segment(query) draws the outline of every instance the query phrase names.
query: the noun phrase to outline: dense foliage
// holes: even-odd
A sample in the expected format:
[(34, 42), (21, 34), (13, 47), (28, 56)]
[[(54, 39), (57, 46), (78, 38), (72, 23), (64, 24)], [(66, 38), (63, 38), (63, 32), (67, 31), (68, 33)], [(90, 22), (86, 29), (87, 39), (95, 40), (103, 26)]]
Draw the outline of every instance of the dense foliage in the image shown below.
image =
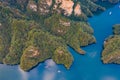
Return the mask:
[(113, 26), (115, 36), (116, 35), (120, 35), (120, 24), (117, 24)]
[(102, 59), (104, 63), (116, 63), (120, 64), (120, 33), (119, 35), (120, 28), (120, 24), (117, 24), (113, 26), (114, 31), (114, 35), (109, 37), (105, 42), (104, 45), (104, 49), (102, 53)]
[(85, 22), (77, 22), (71, 21), (61, 16), (57, 15), (54, 15), (50, 17), (45, 20), (46, 29), (54, 35), (56, 35), (62, 37), (68, 45), (75, 49), (76, 51), (83, 54), (85, 52), (83, 51), (78, 47), (82, 46), (85, 46), (92, 43), (96, 42), (94, 37), (92, 36), (93, 32), (93, 31), (89, 25)]
[[(63, 39), (59, 37), (54, 37), (56, 36), (51, 35), (47, 32), (43, 32), (42, 30), (38, 29), (33, 29), (28, 33), (28, 37), (27, 41), (28, 40), (26, 44), (26, 49), (25, 49), (21, 58), (21, 62), (20, 65), (23, 70), (26, 70), (31, 68), (40, 62), (41, 62), (49, 58), (52, 58), (53, 55), (54, 57), (53, 60), (55, 59), (55, 63), (57, 59), (57, 61), (59, 61), (58, 57), (60, 53), (58, 53), (61, 52), (63, 52), (62, 57), (63, 59), (61, 63), (58, 64), (63, 64), (68, 68), (70, 67), (73, 60), (72, 55), (71, 56), (67, 49), (67, 47)], [(64, 48), (59, 50), (59, 52), (55, 52), (57, 51), (56, 50), (58, 51), (59, 47)], [(56, 56), (54, 56), (54, 54), (55, 53)], [(66, 58), (67, 56), (67, 60)]]
[[(87, 16), (92, 16), (94, 12), (98, 11), (102, 11), (106, 9), (105, 8), (97, 4), (96, 4), (94, 0), (82, 0), (78, 1), (74, 0), (75, 5), (79, 3), (81, 7), (81, 15), (77, 16), (73, 15), (75, 14), (73, 13), (69, 16), (67, 16), (63, 15), (63, 10), (59, 9), (55, 10), (53, 9), (53, 5), (55, 2), (55, 0), (52, 0), (53, 4), (50, 6), (47, 5), (45, 1), (47, 0), (0, 0), (0, 63), (8, 64), (11, 65), (20, 64), (20, 66), (23, 70), (27, 71), (31, 69), (39, 63), (45, 61), (45, 60), (50, 58), (54, 60), (57, 64), (63, 64), (68, 70), (72, 64), (73, 60), (74, 60), (67, 48), (67, 46), (70, 46), (80, 54), (84, 54), (85, 52), (79, 47), (84, 46), (97, 42), (96, 41), (93, 35), (93, 31), (89, 24), (85, 21), (87, 21)], [(116, 31), (114, 33), (118, 33), (120, 32)]]

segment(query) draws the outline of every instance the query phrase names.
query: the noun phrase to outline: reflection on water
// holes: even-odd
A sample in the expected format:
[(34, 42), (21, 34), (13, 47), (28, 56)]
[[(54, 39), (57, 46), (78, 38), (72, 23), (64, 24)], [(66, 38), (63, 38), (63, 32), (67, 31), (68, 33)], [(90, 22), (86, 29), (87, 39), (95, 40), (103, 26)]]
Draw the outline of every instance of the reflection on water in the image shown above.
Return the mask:
[(50, 60), (45, 61), (45, 69), (43, 73), (43, 80), (54, 80), (55, 77), (57, 72), (57, 67), (55, 63), (52, 59), (48, 59)]
[(21, 75), (21, 80), (28, 80), (28, 76), (27, 72), (24, 72), (24, 71), (19, 68), (21, 67), (18, 67), (18, 70)]

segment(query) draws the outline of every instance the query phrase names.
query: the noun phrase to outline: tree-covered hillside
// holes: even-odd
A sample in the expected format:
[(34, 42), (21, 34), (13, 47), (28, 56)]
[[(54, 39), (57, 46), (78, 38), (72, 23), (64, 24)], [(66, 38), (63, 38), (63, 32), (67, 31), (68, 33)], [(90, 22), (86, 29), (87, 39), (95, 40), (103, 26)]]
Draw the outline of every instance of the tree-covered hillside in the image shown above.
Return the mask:
[[(0, 0), (0, 63), (8, 64), (11, 65), (20, 64), (20, 66), (23, 70), (27, 71), (31, 69), (39, 63), (45, 61), (45, 60), (50, 58), (54, 60), (57, 64), (63, 64), (68, 70), (72, 64), (74, 60), (70, 52), (68, 51), (67, 46), (71, 47), (76, 51), (81, 54), (82, 54), (86, 53), (79, 47), (83, 46), (86, 46), (90, 44), (95, 43), (96, 41), (93, 35), (94, 31), (93, 30), (87, 22), (87, 17), (93, 16), (95, 12), (104, 11), (106, 7), (102, 7), (97, 0), (78, 0), (80, 1), (72, 0)], [(120, 0), (109, 0), (107, 1), (112, 2), (107, 4), (116, 3)], [(100, 1), (100, 3), (105, 3), (101, 1)]]
[(102, 59), (104, 63), (115, 63), (120, 64), (120, 24), (117, 24), (113, 26), (113, 31), (114, 35), (110, 36), (104, 43), (104, 49), (102, 53)]

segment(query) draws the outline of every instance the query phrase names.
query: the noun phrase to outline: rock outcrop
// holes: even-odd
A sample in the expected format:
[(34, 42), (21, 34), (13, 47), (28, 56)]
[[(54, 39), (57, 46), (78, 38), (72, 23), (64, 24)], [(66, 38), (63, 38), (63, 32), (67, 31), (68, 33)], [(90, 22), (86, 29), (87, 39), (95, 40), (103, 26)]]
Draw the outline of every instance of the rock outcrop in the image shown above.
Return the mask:
[(27, 4), (27, 8), (33, 11), (37, 12), (37, 4), (33, 1), (29, 1), (28, 6)]
[[(46, 14), (56, 11), (59, 13), (63, 13), (65, 16), (69, 16), (72, 15), (73, 11), (75, 12), (75, 15), (80, 15), (81, 13), (81, 9), (80, 4), (77, 4), (75, 9), (74, 11), (73, 6), (76, 4), (71, 0), (55, 0), (55, 4), (53, 1), (54, 0), (39, 0), (38, 5), (38, 10), (39, 14), (45, 15)], [(37, 11), (37, 7), (36, 4), (30, 1), (28, 5), (31, 10), (36, 11)], [(52, 6), (53, 4), (53, 8)], [(53, 10), (55, 11), (52, 11)]]
[(61, 3), (59, 8), (60, 8), (64, 11), (64, 15), (70, 16), (72, 14), (74, 3), (72, 0), (61, 0)]
[(80, 13), (82, 13), (80, 4), (77, 4), (74, 9), (74, 15), (78, 16), (82, 14)]
[(38, 3), (38, 10), (39, 14), (44, 15), (50, 13), (50, 7), (52, 6), (53, 2), (52, 0), (39, 0)]
[[(95, 2), (99, 0), (84, 0), (86, 1), (82, 0), (78, 1), (70, 0), (36, 0), (38, 1), (32, 0), (27, 0), (23, 1), (17, 0), (17, 4), (19, 4), (23, 10), (23, 7), (24, 9), (26, 4), (27, 6), (27, 8), (35, 12), (36, 12), (41, 15), (46, 15), (57, 12), (57, 13), (64, 14), (66, 16), (71, 16), (72, 14), (76, 16), (84, 16), (80, 13), (86, 14), (87, 16), (91, 16), (93, 12), (96, 12), (98, 10), (104, 10), (104, 8), (94, 3)], [(111, 3), (117, 3), (120, 1), (118, 0), (101, 0), (104, 1), (109, 1)], [(14, 2), (13, 2), (14, 4), (16, 3)], [(76, 4), (79, 3), (81, 4)], [(8, 1), (9, 3), (9, 0)]]

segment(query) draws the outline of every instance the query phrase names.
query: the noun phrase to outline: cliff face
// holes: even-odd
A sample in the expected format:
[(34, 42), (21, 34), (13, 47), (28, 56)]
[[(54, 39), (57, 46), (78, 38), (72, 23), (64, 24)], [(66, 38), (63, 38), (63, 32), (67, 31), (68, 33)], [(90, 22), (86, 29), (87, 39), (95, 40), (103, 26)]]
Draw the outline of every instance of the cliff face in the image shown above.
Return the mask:
[(77, 4), (74, 9), (74, 15), (78, 16), (82, 14), (81, 7), (79, 4)]
[[(98, 10), (102, 10), (102, 12), (105, 8), (102, 7), (95, 3), (96, 2), (99, 0), (78, 0), (80, 1), (71, 0), (11, 0), (13, 1), (7, 0), (2, 0), (2, 2), (5, 2), (15, 7), (17, 7), (22, 10), (25, 11), (26, 9), (30, 10), (29, 9), (33, 11), (34, 13), (34, 11), (42, 15), (47, 15), (51, 13), (56, 13), (54, 12), (62, 13), (66, 16), (71, 16), (72, 14), (76, 16), (76, 15), (79, 16), (81, 15), (82, 17), (81, 13), (87, 14), (90, 13), (90, 14), (86, 16), (90, 16), (92, 12), (94, 12)], [(114, 3), (118, 3), (120, 1), (118, 0), (100, 0), (101, 1), (107, 1), (114, 4)]]
[[(73, 9), (73, 7), (75, 3), (72, 0), (55, 0), (54, 2), (53, 0), (39, 0), (38, 3), (36, 6), (38, 5), (38, 11), (40, 14), (45, 15), (46, 14), (52, 13), (52, 12), (57, 11), (58, 13), (63, 13), (64, 15), (66, 15), (66, 16), (70, 16), (72, 13), (74, 9)], [(33, 5), (34, 2), (33, 3), (30, 3), (31, 1), (29, 1), (29, 5), (31, 5), (31, 7), (28, 8), (32, 9), (32, 5), (34, 7), (35, 5)], [(78, 10), (75, 10), (75, 11), (78, 11)], [(82, 10), (79, 10), (79, 12)], [(77, 14), (78, 12), (76, 12)], [(67, 5), (66, 5), (67, 4)], [(80, 5), (79, 5), (80, 6)], [(79, 9), (80, 9), (80, 8)], [(34, 10), (33, 10), (34, 11)], [(80, 14), (79, 14), (80, 15)]]
[(0, 63), (9, 64), (9, 65), (20, 64), (20, 66), (23, 70), (28, 71), (39, 63), (45, 61), (45, 60), (50, 58), (54, 60), (57, 64), (63, 64), (68, 70), (72, 64), (73, 60), (74, 60), (67, 48), (68, 45), (74, 49), (76, 51), (81, 54), (85, 54), (85, 50), (84, 52), (80, 47), (82, 46), (86, 46), (90, 44), (95, 43), (96, 41), (93, 35), (93, 30), (90, 26), (86, 21), (87, 20), (87, 16), (91, 16), (97, 11), (101, 11), (105, 10), (105, 8), (95, 3), (98, 0), (81, 0), (77, 1), (69, 0), (0, 0)]
[[(72, 14), (74, 3), (72, 0), (56, 0), (56, 4), (60, 4), (59, 8), (63, 10), (64, 11), (64, 15), (68, 15), (68, 16)], [(67, 5), (66, 6), (66, 4), (67, 4)]]

